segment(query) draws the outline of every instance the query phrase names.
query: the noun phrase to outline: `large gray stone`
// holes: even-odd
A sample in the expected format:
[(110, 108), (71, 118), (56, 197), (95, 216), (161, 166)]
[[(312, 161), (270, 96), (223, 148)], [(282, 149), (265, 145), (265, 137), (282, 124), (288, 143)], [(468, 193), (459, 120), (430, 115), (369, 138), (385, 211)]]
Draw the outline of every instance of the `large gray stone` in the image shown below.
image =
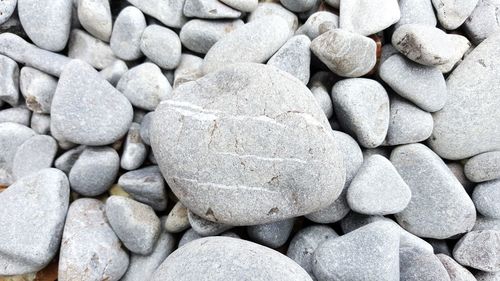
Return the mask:
[(500, 151), (492, 151), (490, 152), (486, 152), (475, 156), (469, 159), (465, 164), (464, 168), (464, 172), (466, 177), (473, 182), (481, 182), (495, 179), (500, 178)]
[(339, 27), (342, 29), (367, 36), (383, 30), (400, 20), (400, 9), (397, 0), (351, 0), (349, 1), (341, 1), (339, 12), (340, 16), (339, 21)]
[(494, 230), (483, 230), (479, 231), (472, 231), (463, 236), (457, 243), (453, 250), (453, 256), (457, 262), (465, 266), (471, 267), (482, 271), (491, 272), (496, 272), (500, 271), (500, 257), (498, 254), (500, 251), (500, 231)]
[(340, 194), (345, 178), (341, 154), (336, 144), (327, 120), (308, 89), (288, 74), (273, 67), (257, 64), (237, 64), (206, 76), (199, 80), (181, 85), (175, 90), (172, 98), (161, 103), (154, 114), (150, 134), (152, 147), (165, 179), (184, 205), (198, 215), (210, 220), (235, 225), (261, 224), (301, 215), (318, 210), (332, 203)]
[(154, 24), (147, 27), (143, 31), (140, 43), (140, 48), (146, 57), (163, 69), (172, 69), (176, 68), (180, 61), (181, 55), (181, 42), (178, 36), (174, 31), (159, 25)]
[(187, 20), (183, 13), (183, 7), (186, 0), (172, 0), (168, 1), (160, 0), (127, 0), (127, 1), (141, 10), (142, 12), (155, 18), (167, 26), (176, 28), (180, 28)]
[(112, 24), (113, 26), (110, 4), (109, 0), (78, 0), (77, 4), (78, 19), (83, 28), (89, 32), (93, 36), (103, 41), (108, 42), (110, 38), (112, 31)]

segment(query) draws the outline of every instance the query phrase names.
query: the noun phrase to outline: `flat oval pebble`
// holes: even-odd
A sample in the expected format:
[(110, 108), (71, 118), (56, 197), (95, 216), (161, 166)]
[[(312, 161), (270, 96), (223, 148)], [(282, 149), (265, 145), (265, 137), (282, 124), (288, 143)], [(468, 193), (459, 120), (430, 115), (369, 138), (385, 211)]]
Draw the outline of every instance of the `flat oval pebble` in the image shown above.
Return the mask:
[(128, 172), (122, 175), (118, 180), (118, 184), (137, 201), (150, 205), (153, 209), (161, 211), (167, 208), (167, 199), (165, 183), (158, 166), (150, 166)]
[[(284, 281), (310, 281), (312, 280), (306, 272), (298, 265), (287, 257), (275, 251), (263, 246), (250, 242), (244, 240), (226, 237), (211, 237), (207, 238), (199, 239), (187, 244), (170, 255), (154, 273), (151, 281), (168, 281), (172, 280), (181, 281), (187, 281), (196, 280), (203, 281), (242, 280), (267, 281), (267, 280)], [(218, 270), (213, 270), (215, 266)]]
[(340, 13), (339, 26), (341, 29), (364, 35), (370, 35), (383, 30), (395, 23), (400, 19), (400, 10), (397, 0), (351, 0), (351, 1), (340, 2), (339, 15)]
[(113, 28), (110, 40), (110, 46), (114, 54), (118, 57), (124, 60), (132, 60), (140, 58), (142, 56), (142, 52), (140, 48), (140, 43), (143, 32), (147, 25), (144, 15), (140, 10), (132, 6), (130, 6), (122, 10), (116, 19)]
[(110, 40), (112, 29), (112, 18), (110, 4), (108, 0), (78, 0), (77, 3), (78, 3), (77, 7), (78, 17), (80, 23), (83, 27), (86, 30), (92, 35), (98, 39), (107, 42)]
[(453, 256), (457, 262), (465, 266), (471, 267), (482, 271), (491, 272), (496, 272), (500, 271), (500, 257), (498, 253), (500, 250), (500, 231), (494, 230), (483, 230), (479, 231), (472, 231), (463, 236), (456, 244), (453, 250)]
[(311, 40), (306, 36), (302, 35), (298, 35), (291, 38), (268, 60), (267, 64), (271, 65), (291, 74), (305, 84), (309, 83), (310, 71), (311, 53), (310, 48)]
[(206, 54), (215, 43), (231, 32), (244, 25), (243, 21), (239, 19), (231, 20), (224, 20), (216, 21), (200, 19), (193, 19), (186, 23), (182, 28), (179, 34), (183, 46), (197, 53)]
[(130, 128), (124, 143), (122, 154), (120, 160), (120, 168), (127, 170), (134, 170), (139, 168), (144, 162), (147, 157), (148, 150), (146, 146), (143, 142), (140, 136), (140, 124), (133, 122)]
[(313, 8), (317, 1), (315, 0), (280, 0), (280, 2), (284, 7), (293, 12), (304, 12), (309, 10)]
[(50, 168), (55, 157), (58, 149), (56, 141), (52, 137), (45, 135), (36, 135), (25, 141), (17, 150), (13, 160), (13, 167), (12, 169), (14, 178), (18, 179), (37, 172), (46, 168)]
[(272, 248), (278, 248), (284, 245), (287, 241), (292, 231), (295, 222), (294, 218), (284, 220), (270, 223), (251, 226), (247, 226), (247, 232), (251, 240), (262, 245)]
[(160, 67), (166, 69), (174, 69), (179, 64), (181, 55), (181, 42), (177, 34), (170, 29), (157, 25), (150, 25), (143, 30), (140, 44), (140, 48), (144, 55)]
[(201, 18), (208, 19), (234, 18), (240, 18), (241, 12), (237, 11), (226, 5), (217, 0), (185, 0), (183, 11), (184, 15), (187, 17)]
[[(226, 224), (243, 225), (265, 223), (313, 212), (330, 204), (340, 195), (345, 179), (341, 154), (330, 131), (326, 118), (307, 88), (288, 74), (273, 67), (256, 64), (238, 64), (206, 76), (194, 82), (183, 84), (175, 90), (172, 98), (161, 103), (154, 114), (150, 135), (152, 147), (165, 179), (184, 205), (198, 215)], [(261, 132), (267, 132), (264, 139)], [(272, 94), (266, 92), (272, 88)], [(190, 157), (184, 157), (188, 152)]]
[(500, 195), (500, 179), (477, 184), (472, 194), (472, 199), (475, 205), (478, 212), (487, 217), (492, 218), (500, 219), (500, 202), (498, 199)]
[(29, 126), (30, 124), (30, 120), (32, 112), (27, 108), (23, 106), (19, 106), (21, 107), (13, 107), (0, 110), (0, 122), (10, 122), (17, 123), (22, 125)]
[(500, 178), (500, 151), (492, 151), (490, 152), (486, 152), (475, 156), (471, 158), (465, 163), (464, 170), (466, 177), (470, 180), (474, 182), (481, 182), (495, 179)]

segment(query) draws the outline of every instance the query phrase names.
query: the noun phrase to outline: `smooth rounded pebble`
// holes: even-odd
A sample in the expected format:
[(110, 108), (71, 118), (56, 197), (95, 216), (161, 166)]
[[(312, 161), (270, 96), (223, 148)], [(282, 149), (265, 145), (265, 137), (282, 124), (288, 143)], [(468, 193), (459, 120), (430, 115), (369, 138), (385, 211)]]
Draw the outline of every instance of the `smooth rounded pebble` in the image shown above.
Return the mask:
[(90, 65), (78, 60), (73, 60), (67, 65), (60, 78), (51, 106), (51, 131), (55, 138), (69, 141), (77, 144), (96, 145), (102, 145), (111, 144), (125, 135), (129, 128), (132, 120), (133, 110), (131, 105), (127, 98), (106, 81)]
[(206, 54), (202, 68), (203, 73), (215, 72), (231, 64), (238, 63), (249, 62), (262, 63), (269, 59), (288, 39), (290, 32), (289, 27), (285, 20), (277, 16), (269, 16), (249, 22), (238, 28), (215, 43)]
[(247, 20), (250, 22), (272, 15), (280, 17), (287, 22), (291, 36), (295, 31), (298, 27), (299, 24), (297, 15), (284, 7), (281, 4), (273, 2), (259, 2), (259, 3), (256, 9), (250, 13)]
[(479, 0), (477, 5), (465, 22), (463, 26), (467, 34), (470, 39), (474, 44), (478, 45), (487, 38), (491, 35), (500, 30), (500, 22), (496, 19), (500, 18), (500, 2), (497, 0)]
[(257, 7), (258, 3), (258, 0), (221, 0), (219, 1), (235, 9), (239, 10), (243, 12), (250, 12), (254, 11)]
[(64, 281), (81, 280), (99, 280), (118, 281), (126, 271), (129, 264), (129, 256), (122, 247), (120, 241), (113, 231), (106, 217), (104, 204), (96, 199), (83, 198), (75, 201), (71, 204), (66, 219), (62, 240), (59, 261), (58, 280)]
[(0, 3), (0, 25), (8, 21), (13, 14), (16, 8), (17, 2), (17, 0), (5, 0), (1, 2)]
[(310, 281), (312, 280), (306, 272), (298, 265), (287, 257), (269, 248), (250, 242), (244, 240), (227, 237), (209, 237), (193, 241), (180, 248), (170, 255), (155, 272), (151, 280), (154, 281), (186, 281), (195, 280), (204, 281), (241, 280), (268, 281), (266, 280), (285, 281)]
[(291, 74), (305, 84), (309, 83), (310, 72), (311, 54), (310, 47), (311, 41), (306, 35), (298, 35), (291, 38), (268, 60), (267, 64), (278, 68)]
[(114, 54), (118, 57), (124, 60), (134, 60), (139, 58), (143, 55), (140, 46), (142, 34), (147, 25), (144, 14), (138, 9), (132, 6), (128, 6), (119, 13), (117, 18), (116, 18), (110, 40), (110, 46)]
[(80, 155), (72, 167), (69, 173), (69, 178), (72, 190), (84, 196), (93, 196), (100, 195), (111, 187), (117, 176), (119, 168), (119, 157), (117, 152), (113, 149), (109, 147), (87, 147)]
[(26, 126), (20, 124), (9, 122), (0, 123), (0, 184), (7, 186), (11, 184), (14, 180), (12, 173), (13, 162), (17, 149), (27, 140), (36, 134), (32, 129)]
[(490, 152), (486, 152), (475, 156), (469, 159), (465, 164), (464, 168), (464, 172), (466, 177), (473, 182), (481, 182), (495, 179), (500, 178), (500, 151), (492, 151)]
[(308, 17), (307, 21), (297, 29), (296, 34), (303, 34), (307, 36), (312, 40), (324, 33), (333, 28), (338, 28), (339, 17), (335, 14), (327, 11), (319, 11), (315, 13)]
[(271, 248), (278, 248), (284, 245), (287, 241), (290, 235), (295, 221), (294, 218), (284, 220), (270, 223), (251, 226), (247, 226), (247, 232), (251, 240), (262, 245), (267, 246)]
[(165, 230), (171, 233), (178, 233), (183, 231), (189, 228), (190, 224), (188, 216), (188, 210), (181, 202), (177, 202), (172, 209), (168, 215), (165, 221), (164, 226)]
[(27, 108), (23, 105), (19, 107), (13, 107), (0, 110), (0, 122), (11, 122), (20, 124), (25, 126), (29, 126), (30, 124), (30, 120), (32, 112)]
[(68, 46), (68, 57), (81, 60), (86, 62), (91, 65), (95, 68), (100, 70), (114, 63), (117, 59), (114, 54), (110, 46), (106, 43), (92, 36), (86, 32), (82, 30), (78, 29), (72, 29), (71, 34)]
[(158, 166), (150, 166), (128, 172), (119, 177), (118, 184), (136, 200), (145, 204), (149, 205), (154, 209), (160, 211), (165, 210), (167, 206), (167, 199), (165, 183)]
[(126, 137), (122, 153), (120, 160), (120, 168), (127, 170), (134, 170), (139, 168), (144, 162), (147, 157), (148, 150), (146, 146), (142, 141), (140, 134), (140, 124), (133, 122)]
[(144, 55), (160, 67), (166, 69), (172, 69), (176, 68), (180, 61), (181, 53), (181, 42), (177, 34), (170, 29), (157, 25), (150, 25), (143, 30), (140, 44), (140, 48)]
[(28, 67), (23, 67), (20, 72), (19, 86), (22, 94), (25, 98), (27, 107), (32, 111), (38, 113), (50, 113), (50, 110), (53, 96), (57, 86), (57, 80), (53, 77), (34, 68)]
[(454, 259), (447, 255), (443, 254), (438, 254), (436, 255), (443, 265), (447, 271), (450, 278), (450, 281), (476, 281), (476, 280), (473, 274), (454, 260)]
[(77, 7), (78, 19), (83, 28), (96, 38), (106, 42), (110, 40), (112, 29), (112, 24), (113, 26), (110, 4), (109, 0), (77, 0)]
[(0, 100), (10, 104), (10, 105), (15, 106), (19, 103), (19, 86), (20, 74), (18, 65), (15, 61), (8, 57), (0, 55)]
[(68, 40), (70, 32), (72, 9), (72, 0), (18, 0), (17, 8), (20, 21), (24, 30), (33, 43), (46, 50), (53, 51), (60, 51), (64, 49)]
[(37, 172), (46, 168), (50, 168), (55, 157), (58, 149), (56, 141), (52, 137), (45, 135), (36, 135), (25, 141), (17, 150), (13, 160), (13, 167), (12, 169), (14, 178), (18, 179)]
[(324, 33), (313, 40), (311, 44), (311, 51), (333, 72), (338, 75), (346, 77), (357, 77), (365, 75), (372, 70), (376, 63), (376, 43), (371, 39), (361, 35), (353, 33), (340, 29), (335, 29)]
[(342, 80), (336, 83), (332, 90), (332, 99), (335, 113), (341, 126), (349, 132), (352, 132), (363, 147), (372, 148), (379, 146), (384, 140), (388, 131), (390, 114), (389, 102), (389, 98), (386, 91), (381, 84), (374, 80), (363, 78), (353, 78)]
[(153, 209), (149, 206), (128, 198), (121, 196), (112, 196), (107, 199), (105, 208), (106, 216), (113, 230), (126, 247), (132, 252), (137, 254), (146, 255), (150, 254), (153, 250), (160, 233), (160, 220), (156, 215)]
[(403, 179), (411, 189), (412, 195), (409, 205), (401, 212), (395, 215), (398, 222), (401, 226), (410, 232), (421, 237), (440, 239), (448, 238), (472, 230), (476, 217), (476, 211), (472, 201), (461, 184), (441, 159), (431, 150), (421, 143), (398, 146), (393, 150), (390, 159), (392, 163)]
[(411, 281), (451, 281), (447, 271), (436, 255), (431, 252), (423, 251), (421, 249), (408, 247), (404, 247), (400, 249), (400, 280)]
[(217, 0), (185, 0), (183, 12), (186, 17), (190, 17), (208, 19), (234, 18), (237, 18), (241, 16), (241, 12), (234, 9), (224, 4)]
[(317, 1), (318, 0), (280, 0), (280, 2), (284, 7), (293, 12), (304, 12), (309, 10), (313, 8)]
[(144, 13), (151, 16), (156, 19), (163, 23), (164, 25), (175, 28), (180, 28), (187, 20), (183, 13), (183, 7), (186, 0), (171, 0), (167, 1), (161, 0), (126, 0), (130, 3), (139, 9)]
[(418, 1), (410, 0), (399, 0), (399, 4), (401, 15), (400, 19), (395, 25), (395, 29), (403, 25), (408, 24), (422, 24), (432, 26), (436, 26), (437, 20), (433, 9), (432, 0), (422, 0)]
[(477, 184), (472, 194), (472, 199), (475, 205), (478, 212), (487, 217), (492, 218), (500, 219), (500, 200), (499, 202), (500, 194), (500, 179), (495, 180)]
[(494, 230), (484, 230), (480, 231), (472, 231), (463, 236), (456, 244), (453, 250), (453, 256), (457, 262), (465, 266), (471, 267), (482, 271), (491, 272), (495, 272), (500, 271), (500, 257), (497, 252), (500, 252), (500, 231)]
[(216, 222), (210, 221), (201, 217), (190, 211), (188, 211), (188, 219), (191, 226), (194, 231), (198, 234), (202, 236), (211, 236), (218, 235), (232, 228), (232, 226)]
[(244, 25), (243, 21), (239, 19), (231, 20), (222, 20), (218, 21), (199, 19), (193, 19), (186, 23), (182, 28), (179, 35), (182, 45), (192, 51), (203, 54), (206, 54), (215, 43), (238, 28)]
[(352, 0), (350, 1), (341, 1), (339, 11), (340, 16), (339, 21), (339, 26), (341, 29), (367, 36), (383, 30), (400, 20), (400, 9), (397, 0)]
[[(301, 215), (318, 210), (332, 203), (340, 194), (345, 178), (341, 154), (336, 144), (327, 120), (308, 89), (301, 83), (286, 73), (273, 67), (257, 64), (237, 64), (205, 76), (195, 82), (183, 84), (175, 90), (172, 98), (161, 103), (154, 115), (150, 134), (153, 151), (167, 183), (185, 206), (197, 214), (210, 220), (233, 225), (261, 224)], [(191, 157), (184, 157), (188, 152)]]
[(452, 30), (456, 29), (462, 25), (472, 12), (476, 6), (479, 0), (432, 0), (433, 5), (436, 10), (437, 17), (441, 25), (448, 30)]
[(15, 275), (35, 272), (45, 267), (52, 259), (58, 251), (67, 210), (69, 203), (69, 186), (66, 174), (56, 169), (44, 169), (25, 177), (15, 182), (4, 191), (0, 193), (0, 204), (2, 208), (0, 215), (0, 228), (3, 232), (0, 236), (0, 275)]

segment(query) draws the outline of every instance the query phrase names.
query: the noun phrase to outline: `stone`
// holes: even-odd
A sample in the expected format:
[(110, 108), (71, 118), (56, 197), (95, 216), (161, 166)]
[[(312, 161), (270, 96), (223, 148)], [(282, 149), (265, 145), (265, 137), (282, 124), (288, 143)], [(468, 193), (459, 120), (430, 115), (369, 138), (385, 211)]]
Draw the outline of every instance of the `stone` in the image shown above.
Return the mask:
[(213, 45), (228, 34), (240, 27), (244, 25), (244, 23), (241, 19), (227, 20), (221, 20), (217, 21), (200, 19), (192, 19), (183, 26), (179, 34), (182, 45), (192, 51), (202, 54), (206, 54)]
[(376, 43), (371, 39), (358, 34), (353, 33), (340, 29), (335, 29), (324, 33), (314, 39), (311, 44), (311, 51), (333, 72), (338, 75), (345, 77), (357, 77), (365, 75), (372, 70), (376, 63)]
[(241, 16), (241, 12), (235, 10), (230, 7), (225, 5), (217, 0), (185, 0), (183, 11), (184, 15), (187, 17), (210, 19), (234, 18), (238, 18)]
[(188, 211), (188, 219), (191, 226), (194, 231), (198, 234), (202, 236), (211, 236), (218, 235), (224, 232), (232, 227), (232, 226), (220, 223), (210, 221), (199, 216), (191, 211)]
[(407, 99), (424, 110), (430, 112), (437, 112), (445, 106), (447, 99), (447, 95), (446, 82), (442, 73), (437, 67), (422, 65), (409, 60), (400, 54), (395, 54), (385, 60), (380, 66), (379, 73), (381, 78), (385, 82), (399, 95)]
[(30, 124), (31, 113), (32, 113), (29, 109), (23, 106), (21, 107), (13, 107), (1, 110), (0, 111), (0, 123), (7, 122), (17, 123), (25, 126), (29, 126)]
[(481, 216), (480, 213), (477, 217), (477, 219), (473, 229), (472, 228), (473, 231), (484, 230), (495, 230), (500, 231), (500, 219), (489, 218), (487, 217)]
[(26, 101), (26, 106), (32, 111), (38, 113), (50, 113), (51, 104), (57, 85), (57, 80), (53, 77), (34, 68), (28, 67), (23, 67), (20, 72), (19, 86), (22, 94)]
[(384, 140), (388, 131), (390, 114), (389, 102), (389, 98), (386, 91), (381, 84), (374, 80), (363, 78), (352, 78), (342, 80), (336, 83), (332, 90), (332, 100), (335, 112), (339, 122), (343, 128), (354, 134), (361, 145), (367, 148), (373, 148), (379, 146)]
[(167, 79), (162, 73), (161, 69), (156, 65), (152, 63), (146, 62), (132, 68), (125, 73), (118, 82), (116, 89), (123, 93), (126, 96), (133, 106), (150, 111), (153, 111), (161, 101), (167, 98), (171, 95), (172, 88)]
[(491, 35), (495, 33), (500, 30), (500, 22), (497, 20), (500, 16), (500, 1), (496, 0), (479, 0), (477, 5), (465, 22), (463, 26), (469, 38), (475, 45), (479, 45), (483, 41)]
[(194, 81), (201, 77), (202, 77), (202, 73), (201, 68), (203, 63), (203, 59), (197, 56), (185, 53), (181, 55), (181, 60), (178, 66), (175, 70), (174, 74), (174, 78), (173, 89), (177, 88), (178, 86), (187, 82)]
[(113, 149), (109, 147), (86, 147), (72, 167), (69, 173), (69, 179), (72, 190), (84, 196), (94, 196), (102, 194), (109, 189), (114, 182), (117, 176), (119, 168), (119, 157), (117, 152)]
[(129, 70), (128, 67), (124, 61), (120, 60), (116, 60), (108, 66), (103, 69), (99, 72), (100, 76), (109, 82), (111, 85), (116, 86), (119, 81), (124, 74)]
[(434, 124), (434, 130), (428, 144), (441, 157), (452, 160), (468, 158), (481, 153), (500, 149), (500, 129), (497, 122), (500, 116), (496, 109), (500, 106), (500, 96), (494, 94), (500, 80), (500, 66), (496, 63), (500, 58), (500, 53), (496, 51), (500, 46), (500, 34), (495, 34), (476, 47), (450, 75), (447, 80), (447, 91), (448, 99), (444, 108), (440, 111), (433, 114)]
[(120, 168), (127, 170), (134, 170), (139, 168), (144, 162), (147, 156), (148, 151), (146, 145), (142, 141), (140, 134), (140, 124), (133, 122), (126, 137), (120, 161)]
[(103, 69), (110, 65), (117, 60), (110, 46), (106, 43), (100, 40), (93, 37), (84, 31), (78, 29), (74, 29), (71, 33), (68, 48), (68, 57), (81, 60), (86, 62), (95, 68), (99, 70)]
[(325, 115), (329, 120), (333, 115), (334, 113), (332, 101), (330, 97), (330, 92), (331, 86), (329, 87), (326, 85), (320, 82), (316, 83), (315, 81), (311, 81), (309, 88), (310, 88), (311, 92), (325, 114)]
[(17, 150), (13, 160), (12, 172), (15, 179), (19, 179), (35, 173), (46, 168), (50, 168), (55, 157), (58, 149), (56, 141), (52, 137), (45, 135), (36, 135), (25, 141)]
[(500, 195), (500, 179), (496, 179), (498, 180), (494, 180), (478, 184), (475, 188), (472, 194), (472, 199), (475, 205), (478, 212), (487, 217), (491, 218), (500, 219), (500, 202), (498, 199)]
[(290, 242), (287, 252), (287, 256), (293, 260), (308, 272), (312, 279), (316, 280), (313, 271), (313, 254), (320, 244), (332, 238), (338, 237), (338, 235), (331, 227), (324, 225), (313, 225), (304, 228), (297, 232)]
[(327, 11), (319, 11), (312, 14), (306, 21), (306, 22), (297, 29), (296, 34), (303, 34), (307, 36), (312, 40), (331, 29), (338, 28), (339, 17), (335, 14)]
[(339, 10), (340, 17), (339, 18), (339, 27), (344, 30), (367, 36), (382, 31), (400, 20), (400, 9), (397, 0), (357, 0), (355, 1), (349, 1), (341, 2)]
[(0, 100), (10, 104), (10, 105), (15, 106), (19, 103), (19, 77), (20, 76), (18, 64), (15, 61), (8, 57), (0, 55)]
[(33, 113), (31, 117), (30, 127), (38, 134), (45, 135), (45, 134), (49, 134), (50, 128), (50, 115), (43, 114)]
[(462, 59), (471, 49), (472, 45), (466, 37), (456, 34), (450, 34), (448, 35), (454, 46), (454, 50), (453, 55), (448, 63), (442, 65), (438, 65), (437, 68), (443, 73), (448, 73), (453, 70), (454, 67), (461, 63)]
[(443, 265), (447, 271), (450, 278), (450, 281), (477, 281), (472, 273), (462, 266), (449, 256), (444, 254), (438, 254), (436, 255)]
[[(388, 44), (383, 45), (381, 49), (381, 52), (379, 61), (379, 65), (381, 66), (386, 60), (396, 54), (400, 54), (398, 50), (393, 47), (391, 43), (386, 43)], [(380, 68), (379, 66), (379, 71), (380, 73)]]
[(250, 12), (254, 11), (257, 7), (258, 3), (258, 0), (219, 0), (223, 3), (233, 8), (243, 12)]
[(204, 74), (217, 71), (231, 64), (247, 62), (263, 63), (267, 60), (286, 42), (289, 37), (290, 30), (285, 20), (277, 16), (269, 16), (249, 22), (233, 31), (215, 43), (206, 54), (202, 68)]
[(346, 170), (346, 180), (341, 195), (330, 205), (318, 211), (306, 215), (305, 217), (310, 220), (317, 223), (333, 223), (338, 221), (345, 217), (349, 213), (350, 209), (347, 200), (347, 192), (349, 185), (363, 163), (363, 157), (361, 149), (356, 141), (350, 136), (340, 131), (332, 131), (336, 141), (337, 142), (342, 153)]
[(379, 155), (374, 155), (366, 159), (349, 186), (347, 192), (347, 201), (351, 209), (356, 212), (363, 214), (374, 215), (385, 215), (398, 213), (405, 209), (411, 198), (411, 193), (410, 189), (387, 158)]
[(18, 180), (0, 194), (0, 202), (2, 209), (0, 216), (0, 227), (2, 231), (0, 238), (0, 275), (16, 275), (39, 271), (49, 263), (58, 251), (67, 210), (69, 203), (69, 186), (67, 178), (62, 172), (56, 169), (44, 169)]
[(278, 68), (290, 74), (298, 79), (305, 84), (309, 83), (310, 72), (311, 54), (310, 47), (311, 41), (306, 35), (298, 35), (291, 38), (268, 60), (267, 64)]
[(453, 250), (453, 256), (457, 262), (464, 266), (471, 267), (482, 271), (491, 272), (495, 272), (500, 271), (500, 258), (497, 254), (500, 250), (500, 231), (494, 230), (483, 230), (479, 231), (472, 231), (463, 236), (457, 243)]
[(405, 24), (395, 30), (392, 36), (392, 45), (405, 56), (414, 61), (420, 64), (431, 66), (442, 65), (450, 62), (456, 51), (453, 42), (445, 32), (435, 27), (422, 24)]
[(247, 232), (250, 239), (255, 242), (268, 247), (273, 248), (278, 248), (284, 245), (287, 241), (292, 231), (294, 225), (295, 219), (291, 218), (285, 220), (264, 224), (249, 226), (247, 228)]
[(400, 280), (411, 281), (432, 281), (437, 280), (446, 281), (450, 281), (450, 278), (446, 269), (440, 261), (437, 256), (432, 253), (427, 252), (417, 248), (405, 247), (400, 249)]
[(475, 277), (477, 281), (499, 281), (500, 279), (500, 272), (483, 272), (479, 271), (475, 273)]
[(43, 49), (50, 51), (60, 51), (64, 49), (67, 43), (69, 37), (71, 21), (72, 0), (18, 0), (17, 8), (20, 21), (24, 30), (33, 43)]
[(464, 172), (466, 177), (473, 182), (482, 182), (496, 179), (500, 177), (500, 151), (492, 151), (490, 152), (486, 152), (475, 156), (469, 159), (465, 164), (464, 168)]
[(432, 26), (436, 26), (437, 20), (433, 9), (432, 0), (422, 0), (418, 1), (408, 0), (399, 0), (399, 4), (401, 17), (394, 27), (396, 29), (403, 25), (408, 24), (420, 24)]
[(0, 185), (9, 186), (14, 180), (12, 172), (13, 163), (17, 149), (28, 139), (35, 135), (35, 132), (30, 128), (20, 124), (9, 122), (0, 123)]
[(180, 28), (187, 20), (183, 13), (183, 7), (185, 3), (185, 0), (172, 0), (168, 1), (158, 0), (126, 0), (130, 3), (141, 10), (144, 13), (158, 20), (166, 26), (176, 28)]
[(127, 172), (118, 178), (118, 184), (136, 200), (150, 206), (157, 211), (162, 211), (166, 209), (167, 205), (166, 185), (158, 167), (159, 166), (149, 166), (143, 168)]
[[(268, 223), (313, 212), (330, 205), (339, 195), (344, 183), (344, 165), (327, 120), (308, 89), (296, 79), (276, 68), (260, 64), (242, 63), (205, 76), (195, 82), (186, 83), (175, 90), (172, 98), (161, 103), (155, 112), (150, 129), (151, 144), (157, 161), (169, 186), (187, 208), (206, 219), (232, 225), (247, 225)], [(266, 137), (262, 139), (262, 132), (266, 132)], [(272, 95), (267, 91), (272, 88)]]
[(145, 144), (150, 145), (150, 140), (149, 136), (150, 124), (152, 120), (154, 112), (150, 112), (146, 114), (141, 122), (140, 135), (142, 140)]
[(313, 258), (313, 272), (318, 281), (335, 280), (343, 281), (354, 280), (388, 280), (395, 281), (399, 280), (399, 235), (385, 222), (375, 222), (337, 238), (331, 238), (320, 244), (314, 253)]
[(256, 9), (250, 13), (247, 19), (247, 22), (251, 22), (272, 15), (280, 17), (287, 22), (291, 37), (297, 28), (299, 24), (297, 15), (282, 6), (278, 3), (270, 2), (259, 2), (259, 3)]
[(457, 162), (448, 162), (447, 165), (448, 167), (459, 181), (462, 185), (468, 194), (471, 194), (476, 184), (468, 180), (464, 173), (464, 167), (461, 163)]
[(160, 234), (161, 227), (160, 220), (156, 215), (153, 209), (149, 206), (131, 199), (121, 196), (111, 196), (106, 201), (105, 210), (106, 216), (113, 230), (127, 248), (132, 252), (136, 254), (145, 255), (151, 254)]
[(165, 281), (176, 280), (180, 281), (195, 280), (211, 280), (215, 281), (230, 280), (249, 280), (262, 281), (267, 280), (286, 281), (311, 281), (311, 279), (303, 269), (289, 258), (269, 248), (250, 242), (244, 240), (227, 237), (209, 237), (196, 240), (183, 246), (171, 254), (167, 258), (153, 274), (152, 281)]
[(419, 108), (413, 104), (403, 99), (396, 96), (390, 96), (390, 118), (388, 131), (383, 145), (387, 145), (391, 146), (405, 144), (421, 142), (429, 138), (432, 133), (433, 127), (433, 120), (431, 114)]
[(129, 128), (133, 117), (133, 109), (128, 99), (106, 81), (89, 65), (79, 60), (74, 60), (67, 65), (60, 78), (51, 106), (51, 130), (55, 138), (69, 141), (77, 144), (96, 145), (104, 145), (113, 143), (125, 135)]
[(5, 0), (0, 3), (0, 25), (1, 25), (8, 21), (12, 15), (13, 15), (16, 8), (17, 2), (17, 0)]
[(416, 143), (396, 147), (392, 152), (390, 160), (398, 172), (411, 189), (412, 197), (408, 206), (401, 212), (395, 215), (398, 222), (401, 226), (410, 232), (421, 237), (440, 239), (448, 238), (472, 230), (476, 217), (476, 211), (470, 198), (454, 175), (445, 164), (441, 158), (423, 144)]
[(316, 3), (318, 1), (316, 0), (280, 0), (280, 2), (284, 7), (293, 12), (305, 12), (312, 9)]
[(110, 46), (115, 56), (124, 60), (134, 60), (139, 58), (143, 55), (140, 46), (142, 34), (147, 26), (146, 20), (144, 14), (138, 9), (133, 6), (129, 6), (121, 11), (115, 21), (110, 40)]
[(140, 48), (146, 57), (163, 69), (172, 69), (176, 68), (180, 61), (181, 53), (181, 42), (177, 34), (170, 29), (157, 25), (150, 25), (143, 30), (140, 44)]
[(165, 230), (171, 233), (178, 233), (183, 231), (189, 228), (190, 224), (188, 216), (188, 210), (181, 202), (177, 202), (172, 209), (165, 220), (164, 225)]
[(87, 198), (83, 198), (75, 201), (71, 204), (66, 219), (63, 235), (59, 259), (58, 280), (64, 281), (75, 280), (101, 280), (118, 281), (126, 271), (129, 264), (129, 256), (122, 247), (122, 244), (110, 226), (105, 214), (105, 205), (101, 202), (95, 199)]
[(81, 145), (74, 148), (68, 150), (61, 155), (55, 160), (54, 165), (56, 168), (66, 173), (69, 173), (71, 169), (83, 151), (85, 150), (86, 146)]
[(462, 25), (465, 21), (471, 14), (479, 1), (477, 0), (432, 0), (432, 3), (436, 11), (437, 18), (442, 26), (448, 30), (452, 30), (456, 29)]
[(78, 19), (83, 28), (93, 36), (102, 41), (109, 42), (112, 31), (112, 24), (113, 26), (110, 4), (108, 0), (77, 0), (77, 7)]

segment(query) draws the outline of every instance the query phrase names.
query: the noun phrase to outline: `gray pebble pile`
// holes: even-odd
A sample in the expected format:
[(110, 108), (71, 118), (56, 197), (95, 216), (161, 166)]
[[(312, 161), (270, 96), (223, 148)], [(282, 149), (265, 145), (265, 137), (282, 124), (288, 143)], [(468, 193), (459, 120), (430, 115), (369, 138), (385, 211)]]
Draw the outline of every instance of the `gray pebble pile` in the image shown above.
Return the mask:
[(0, 0), (0, 280), (5, 281), (359, 281), (500, 281), (500, 0)]

